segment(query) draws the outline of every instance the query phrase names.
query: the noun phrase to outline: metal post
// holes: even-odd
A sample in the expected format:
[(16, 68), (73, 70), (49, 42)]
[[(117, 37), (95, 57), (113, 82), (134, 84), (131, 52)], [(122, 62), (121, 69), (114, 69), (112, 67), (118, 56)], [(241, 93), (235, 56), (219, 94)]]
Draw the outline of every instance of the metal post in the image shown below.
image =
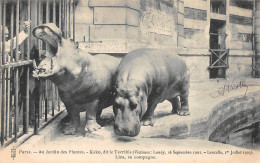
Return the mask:
[[(1, 147), (5, 146), (4, 145), (4, 104), (0, 99), (1, 107)], [(1, 95), (3, 94), (4, 86), (3, 88), (4, 80), (4, 69), (1, 69), (1, 75), (2, 79), (1, 77), (2, 81), (1, 81), (2, 83), (2, 87), (0, 87), (1, 91), (1, 92), (0, 96)], [(1, 30), (1, 38), (0, 40), (2, 44), (2, 41), (4, 41), (4, 35), (3, 30), (4, 32), (4, 27), (2, 28), (0, 28)], [(0, 51), (2, 50), (2, 57), (0, 59), (0, 65), (2, 65), (2, 59), (4, 50), (5, 49), (1, 49), (2, 47), (0, 43)], [(2, 10), (0, 13), (0, 24), (2, 27)], [(2, 0), (0, 0), (0, 9), (2, 9)]]
[[(52, 116), (54, 116), (55, 102), (55, 85), (56, 84), (52, 83)], [(57, 24), (56, 23), (56, 4), (55, 0), (53, 2), (53, 23)]]
[(252, 19), (252, 49), (253, 53), (252, 62), (252, 77), (253, 77), (257, 76), (255, 74), (256, 71), (255, 66), (255, 59), (256, 53), (255, 49), (256, 51), (255, 44), (255, 20), (256, 6), (255, 8), (256, 3), (255, 0), (253, 0), (253, 4)]
[(260, 77), (260, 0), (256, 0), (255, 3), (255, 13), (254, 11), (255, 19), (255, 23), (253, 28), (255, 29), (255, 77)]
[(53, 0), (53, 23), (57, 24), (56, 23), (56, 2), (57, 1)]
[[(13, 39), (13, 35), (14, 19), (14, 3), (12, 3), (11, 6), (11, 18), (10, 35), (11, 39), (9, 40), (11, 41), (10, 44), (10, 50), (13, 50), (13, 44), (14, 46)], [(9, 136), (11, 139), (12, 135), (12, 131), (13, 125), (12, 121), (13, 109), (11, 108), (9, 116)], [(10, 56), (10, 61), (13, 62), (13, 51), (10, 52), (11, 58)], [(10, 103), (12, 107), (12, 95), (11, 94), (10, 98), (11, 96)], [(11, 74), (11, 72), (14, 73), (12, 69), (10, 72)], [(14, 84), (14, 82), (11, 83)]]
[(67, 33), (68, 35), (67, 30), (67, 0), (65, 0), (64, 4), (65, 2), (64, 7), (64, 12), (65, 16), (64, 14), (65, 26), (65, 31), (64, 29), (65, 33), (65, 38), (67, 39), (68, 38)]
[(70, 26), (71, 22), (71, 0), (69, 0), (69, 4), (68, 9), (69, 7), (68, 14), (69, 14), (68, 21), (68, 31), (69, 35), (68, 33), (69, 38), (71, 38), (71, 24)]
[(62, 19), (61, 14), (62, 16), (61, 11), (61, 7), (62, 3), (61, 0), (59, 0), (59, 28), (62, 29), (61, 24), (61, 17)]
[[(30, 87), (29, 82), (30, 67), (28, 66), (27, 66), (26, 83), (26, 109), (24, 113), (24, 133), (28, 134), (29, 124), (29, 85)], [(30, 60), (30, 26), (28, 29), (27, 49), (27, 60)], [(27, 10), (28, 16), (28, 20), (31, 20), (30, 15), (31, 15), (30, 8), (30, 4), (31, 6), (30, 0), (27, 0), (27, 3), (28, 7), (27, 5), (28, 12)]]
[[(18, 89), (19, 87), (18, 83), (19, 77), (18, 69), (16, 66), (15, 71), (15, 132), (14, 130), (15, 134), (15, 143), (17, 140), (17, 135), (19, 128), (19, 116), (18, 99), (18, 91), (19, 93)], [(16, 35), (17, 33), (16, 38), (16, 55), (15, 60), (17, 63), (18, 59), (18, 55), (19, 45), (18, 47), (19, 39), (19, 11), (20, 1), (18, 0), (16, 2)]]
[(75, 3), (73, 0), (73, 41), (75, 44)]
[[(6, 141), (7, 139), (7, 115), (7, 107), (6, 103), (7, 97), (6, 89), (7, 85), (6, 82), (7, 84), (7, 69), (5, 68), (3, 69), (2, 70), (2, 102), (2, 106), (3, 110), (2, 115), (4, 116), (3, 118), (3, 122), (2, 122), (4, 129), (0, 132), (4, 132), (4, 136)], [(5, 36), (6, 19), (6, 0), (4, 0), (3, 3), (3, 15), (2, 28), (3, 36), (4, 36), (2, 44), (2, 64), (5, 65), (6, 63), (7, 58), (6, 56), (7, 52), (5, 50)]]
[(46, 0), (46, 23), (49, 23), (49, 0)]

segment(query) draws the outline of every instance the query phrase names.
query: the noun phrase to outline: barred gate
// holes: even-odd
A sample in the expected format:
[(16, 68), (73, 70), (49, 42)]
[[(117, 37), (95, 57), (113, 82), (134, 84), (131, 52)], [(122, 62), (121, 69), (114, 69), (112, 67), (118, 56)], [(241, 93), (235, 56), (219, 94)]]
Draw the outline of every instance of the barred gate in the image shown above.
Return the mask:
[[(48, 80), (41, 79), (39, 80), (32, 77), (31, 75), (33, 59), (39, 58), (41, 53), (48, 48), (42, 41), (38, 40), (31, 35), (31, 30), (38, 25), (45, 23), (53, 22), (62, 30), (64, 38), (72, 38), (75, 42), (75, 1), (71, 0), (0, 0), (0, 49), (1, 53), (0, 64), (0, 81), (1, 79), (0, 88), (0, 117), (1, 148), (5, 147), (13, 142), (17, 142), (17, 139), (22, 136), (29, 137), (34, 134), (38, 134), (38, 131), (45, 126), (57, 115), (62, 111), (60, 105), (61, 103), (58, 96), (58, 88)], [(28, 36), (19, 46), (19, 34), (22, 30), (22, 23), (27, 20), (31, 20), (31, 24)], [(9, 40), (6, 39), (5, 34), (9, 29), (10, 35)]]

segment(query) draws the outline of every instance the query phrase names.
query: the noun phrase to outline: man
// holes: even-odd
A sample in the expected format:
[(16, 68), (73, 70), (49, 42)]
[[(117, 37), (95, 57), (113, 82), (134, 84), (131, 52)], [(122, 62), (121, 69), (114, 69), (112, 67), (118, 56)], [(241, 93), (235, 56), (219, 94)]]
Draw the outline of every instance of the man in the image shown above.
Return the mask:
[[(7, 93), (7, 97), (6, 99), (8, 104), (6, 105), (5, 111), (9, 110), (9, 111), (13, 110), (14, 102), (14, 95), (15, 91), (14, 84), (14, 74), (10, 68), (7, 68), (4, 76), (7, 81), (6, 82), (5, 90), (6, 89), (10, 90), (6, 92), (3, 92), (1, 91), (1, 95), (0, 93), (1, 97), (3, 93), (5, 94)], [(6, 61), (5, 64), (9, 64), (11, 61), (11, 56), (10, 52), (16, 49), (16, 43), (17, 38), (15, 36), (12, 40), (13, 40), (13, 50), (11, 50), (11, 40), (8, 40), (9, 38), (9, 31), (7, 27), (5, 25), (4, 29), (5, 33), (4, 35), (5, 43), (5, 48), (4, 53), (5, 51), (5, 57)], [(23, 22), (23, 31), (21, 31), (18, 35), (18, 46), (22, 44), (24, 40), (28, 37), (28, 29), (30, 25), (30, 21), (27, 21)], [(20, 52), (19, 50), (18, 55), (13, 55), (15, 56), (13, 57), (18, 56), (18, 60), (20, 60)], [(2, 90), (2, 78), (1, 79), (0, 77), (1, 83), (0, 82), (0, 87)], [(2, 54), (2, 50), (0, 50), (1, 51), (0, 55), (2, 56), (0, 57), (1, 59), (3, 55)], [(0, 106), (2, 109), (2, 101), (0, 101)], [(0, 26), (1, 34), (3, 26)], [(3, 43), (1, 41), (1, 47)], [(2, 46), (1, 49), (3, 49)], [(2, 77), (2, 75), (1, 73), (1, 77)], [(1, 72), (2, 74), (2, 71), (0, 71)]]
[[(18, 39), (18, 45), (21, 45), (23, 42), (28, 36), (28, 29), (30, 26), (30, 21), (24, 21), (23, 26), (24, 29), (18, 34), (19, 38)], [(12, 40), (8, 40), (9, 36), (9, 31), (7, 27), (5, 26), (5, 51), (6, 55), (8, 53), (10, 53), (11, 41)], [(13, 49), (16, 49), (16, 37), (14, 37), (13, 40)], [(1, 28), (2, 30), (2, 25)], [(2, 46), (2, 43), (1, 44)]]

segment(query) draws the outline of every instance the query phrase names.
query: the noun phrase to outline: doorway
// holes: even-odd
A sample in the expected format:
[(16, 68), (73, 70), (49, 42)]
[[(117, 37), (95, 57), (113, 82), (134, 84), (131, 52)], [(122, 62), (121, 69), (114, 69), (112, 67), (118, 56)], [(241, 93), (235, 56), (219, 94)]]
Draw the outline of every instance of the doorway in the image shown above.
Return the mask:
[(211, 54), (210, 59), (210, 78), (226, 78), (226, 70), (228, 67), (228, 51), (226, 48), (226, 21), (221, 20), (211, 19), (210, 22), (210, 50)]

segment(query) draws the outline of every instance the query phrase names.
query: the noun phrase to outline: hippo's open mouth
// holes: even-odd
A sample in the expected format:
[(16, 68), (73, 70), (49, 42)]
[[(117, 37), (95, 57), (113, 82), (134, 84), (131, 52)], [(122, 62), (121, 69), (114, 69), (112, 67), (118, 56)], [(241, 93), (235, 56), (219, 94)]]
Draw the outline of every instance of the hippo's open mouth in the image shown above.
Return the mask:
[(43, 60), (40, 64), (41, 65), (37, 66), (35, 60), (33, 63), (34, 70), (33, 71), (33, 77), (47, 77), (52, 75), (56, 73), (57, 73), (58, 69), (53, 65), (56, 64), (57, 66), (56, 59), (57, 58), (53, 57), (47, 60)]

